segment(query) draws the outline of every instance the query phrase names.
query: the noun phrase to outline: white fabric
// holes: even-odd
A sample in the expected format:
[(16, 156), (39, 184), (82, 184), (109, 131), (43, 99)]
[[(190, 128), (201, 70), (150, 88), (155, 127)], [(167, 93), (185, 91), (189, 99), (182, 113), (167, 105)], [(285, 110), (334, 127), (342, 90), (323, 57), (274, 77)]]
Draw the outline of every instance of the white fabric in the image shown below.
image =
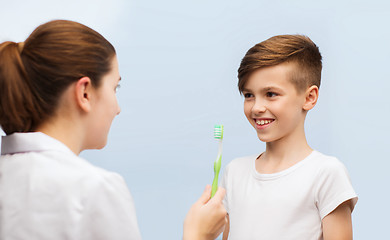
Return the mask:
[(42, 133), (36, 132), (34, 133), (16, 133), (2, 138), (2, 146), (0, 162), (0, 239), (5, 240), (92, 240), (137, 240), (141, 238), (137, 223), (135, 210), (132, 198), (123, 178), (119, 175), (94, 166), (76, 155), (62, 143)]
[(345, 201), (351, 199), (354, 207), (357, 201), (357, 196), (352, 187), (347, 171), (341, 162), (333, 157), (326, 156), (314, 150), (309, 156), (286, 170), (272, 174), (261, 174), (256, 171), (255, 166), (256, 156), (245, 157), (236, 159), (229, 163), (225, 170), (222, 185), (227, 191), (224, 204), (229, 214), (230, 223), (229, 240), (318, 240), (323, 239), (321, 224), (322, 219)]

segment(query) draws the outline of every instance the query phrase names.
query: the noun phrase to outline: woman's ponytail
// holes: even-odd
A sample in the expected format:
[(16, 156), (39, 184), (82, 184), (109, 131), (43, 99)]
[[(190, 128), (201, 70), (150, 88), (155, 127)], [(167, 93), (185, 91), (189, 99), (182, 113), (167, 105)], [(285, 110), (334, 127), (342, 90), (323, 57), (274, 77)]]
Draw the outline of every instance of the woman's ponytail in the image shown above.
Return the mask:
[(0, 126), (7, 135), (14, 132), (24, 132), (31, 128), (34, 123), (33, 116), (37, 109), (34, 109), (34, 103), (32, 91), (28, 83), (28, 77), (21, 56), (23, 51), (24, 43), (9, 42), (0, 43)]

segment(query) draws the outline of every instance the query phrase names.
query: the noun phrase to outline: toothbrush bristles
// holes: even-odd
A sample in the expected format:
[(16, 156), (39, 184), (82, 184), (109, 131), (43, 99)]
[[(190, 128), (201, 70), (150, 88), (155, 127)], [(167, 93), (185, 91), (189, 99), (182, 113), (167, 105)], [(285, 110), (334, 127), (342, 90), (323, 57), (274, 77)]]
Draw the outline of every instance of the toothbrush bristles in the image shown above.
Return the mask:
[(214, 128), (214, 138), (218, 140), (221, 140), (223, 137), (223, 125), (215, 125)]

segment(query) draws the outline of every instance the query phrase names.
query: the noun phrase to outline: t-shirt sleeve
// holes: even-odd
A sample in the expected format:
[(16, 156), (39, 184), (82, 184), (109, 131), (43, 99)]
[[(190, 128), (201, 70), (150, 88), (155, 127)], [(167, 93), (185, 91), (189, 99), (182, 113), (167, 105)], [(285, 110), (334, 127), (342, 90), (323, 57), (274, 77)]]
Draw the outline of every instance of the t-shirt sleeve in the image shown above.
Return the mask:
[(348, 200), (352, 200), (352, 211), (357, 201), (357, 196), (353, 188), (347, 171), (343, 164), (339, 160), (332, 158), (324, 161), (327, 161), (324, 167), (320, 171), (318, 175), (318, 187), (316, 193), (316, 203), (319, 210), (320, 215), (321, 219), (322, 219), (337, 208), (339, 205)]
[(80, 229), (82, 238), (80, 239), (89, 240), (121, 239), (128, 240), (140, 240), (141, 238), (136, 217), (135, 207), (130, 193), (123, 178), (119, 175), (115, 173), (107, 173), (95, 185), (88, 198), (82, 217), (82, 229)]

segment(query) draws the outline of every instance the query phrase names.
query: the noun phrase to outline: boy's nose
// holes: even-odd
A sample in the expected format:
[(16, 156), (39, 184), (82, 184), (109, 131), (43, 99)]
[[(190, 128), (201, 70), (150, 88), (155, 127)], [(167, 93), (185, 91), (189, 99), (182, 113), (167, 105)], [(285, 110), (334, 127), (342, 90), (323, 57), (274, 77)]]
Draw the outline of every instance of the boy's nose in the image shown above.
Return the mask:
[(260, 113), (264, 113), (266, 110), (266, 108), (263, 102), (257, 101), (256, 101), (252, 108), (252, 112), (255, 114)]

